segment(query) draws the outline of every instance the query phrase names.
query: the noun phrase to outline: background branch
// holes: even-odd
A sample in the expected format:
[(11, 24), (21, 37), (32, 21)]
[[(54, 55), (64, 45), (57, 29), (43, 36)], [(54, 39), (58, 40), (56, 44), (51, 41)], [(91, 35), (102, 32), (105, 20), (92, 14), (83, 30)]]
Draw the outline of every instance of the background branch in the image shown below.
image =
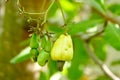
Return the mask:
[(103, 31), (102, 29), (99, 33), (98, 31), (95, 35), (89, 37), (89, 38), (83, 40), (85, 41), (84, 45), (87, 52), (91, 59), (97, 64), (98, 64), (105, 74), (113, 80), (120, 80), (120, 78), (115, 75), (115, 74), (111, 72), (109, 68), (108, 69), (107, 65), (105, 65), (98, 57), (97, 59), (97, 55), (96, 57), (94, 53), (92, 50), (89, 45), (89, 43), (91, 40), (93, 38), (103, 33), (107, 25), (107, 21), (106, 20), (103, 26)]
[(106, 21), (105, 20), (103, 27), (103, 29), (95, 34), (91, 36), (87, 39), (85, 40), (88, 42), (93, 38), (100, 35), (104, 32), (108, 22)]
[(95, 56), (92, 50), (91, 50), (88, 42), (84, 42), (86, 43), (84, 44), (87, 52), (89, 56), (94, 60), (92, 61), (96, 61), (94, 62), (99, 65), (102, 70), (103, 70), (105, 74), (111, 78), (113, 80), (120, 80), (120, 78), (119, 78), (111, 72), (109, 68), (100, 60)]
[(93, 7), (92, 9), (98, 14), (102, 17), (107, 21), (109, 21), (113, 23), (118, 24), (120, 27), (120, 20), (116, 19), (114, 16), (110, 15), (111, 13), (104, 14), (95, 8)]

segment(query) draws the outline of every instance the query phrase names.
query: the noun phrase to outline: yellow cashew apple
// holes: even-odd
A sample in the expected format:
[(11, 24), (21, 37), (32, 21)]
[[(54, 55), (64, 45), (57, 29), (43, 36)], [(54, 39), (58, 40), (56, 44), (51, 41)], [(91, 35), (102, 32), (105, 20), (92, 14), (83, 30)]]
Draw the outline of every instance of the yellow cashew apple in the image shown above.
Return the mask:
[(55, 42), (51, 51), (51, 57), (53, 60), (66, 61), (70, 61), (73, 57), (73, 46), (71, 36), (67, 34), (64, 34), (60, 35), (60, 36)]

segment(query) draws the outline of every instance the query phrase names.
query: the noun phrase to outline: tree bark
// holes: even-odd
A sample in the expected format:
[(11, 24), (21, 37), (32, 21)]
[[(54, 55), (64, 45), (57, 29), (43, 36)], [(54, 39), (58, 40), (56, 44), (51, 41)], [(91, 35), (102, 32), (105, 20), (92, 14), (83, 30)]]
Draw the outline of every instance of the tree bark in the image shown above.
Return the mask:
[[(22, 47), (19, 45), (22, 40), (23, 42), (23, 38), (24, 38), (26, 37), (22, 35), (26, 35), (22, 27), (21, 22), (22, 24), (22, 19), (20, 17), (18, 18), (16, 7), (17, 7), (16, 4), (16, 0), (10, 0), (6, 3), (5, 4), (5, 14), (3, 20), (1, 20), (0, 21), (4, 22), (3, 23), (2, 27), (1, 25), (0, 28), (2, 30), (3, 30), (1, 34), (0, 32), (0, 80), (33, 80), (33, 78), (32, 73), (28, 72), (26, 69), (26, 65), (28, 61), (18, 64), (11, 64), (10, 61), (14, 56), (18, 54), (23, 47)], [(1, 17), (0, 19), (2, 19)]]

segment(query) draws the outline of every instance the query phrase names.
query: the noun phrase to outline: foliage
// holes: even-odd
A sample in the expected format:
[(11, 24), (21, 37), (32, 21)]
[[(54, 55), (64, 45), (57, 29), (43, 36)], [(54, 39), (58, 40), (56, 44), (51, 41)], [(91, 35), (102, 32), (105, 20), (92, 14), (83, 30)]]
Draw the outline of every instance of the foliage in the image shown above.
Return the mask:
[[(98, 80), (105, 79), (106, 80), (110, 78), (112, 79), (116, 79), (117, 77), (113, 74), (114, 75), (109, 75), (103, 68), (103, 62), (104, 64), (107, 59), (108, 54), (109, 56), (109, 52), (107, 55), (107, 49), (108, 45), (112, 47), (119, 52), (120, 48), (120, 20), (113, 16), (119, 16), (120, 12), (119, 8), (120, 4), (112, 4), (108, 5), (109, 2), (108, 2), (104, 0), (87, 0), (79, 2), (75, 0), (47, 0), (49, 1), (43, 0), (42, 6), (40, 7), (36, 7), (37, 12), (32, 13), (34, 8), (31, 4), (29, 8), (24, 6), (24, 8), (19, 7), (19, 12), (24, 16), (25, 20), (30, 21), (23, 24), (25, 25), (28, 23), (30, 23), (27, 28), (29, 28), (30, 33), (28, 34), (33, 35), (35, 34), (35, 37), (29, 37), (30, 39), (30, 43), (26, 45), (31, 47), (28, 50), (28, 48), (21, 50), (22, 51), (9, 62), (13, 63), (17, 63), (22, 62), (26, 60), (31, 59), (35, 62), (38, 62), (40, 66), (45, 66), (43, 65), (47, 64), (48, 71), (47, 73), (44, 71), (40, 71), (40, 80), (50, 80), (51, 77), (60, 70), (62, 70), (61, 76), (65, 75), (69, 80), (80, 80), (82, 76), (87, 75), (85, 72), (86, 72), (86, 68), (90, 65), (96, 66), (97, 65), (93, 64), (91, 60), (95, 61), (100, 67), (103, 70), (100, 70), (104, 72), (109, 76), (105, 78), (105, 74), (98, 74), (97, 78), (95, 79)], [(68, 44), (73, 44), (73, 59), (68, 60), (64, 60), (62, 59), (62, 61), (56, 60), (52, 60), (50, 55), (52, 47), (53, 48), (54, 48), (54, 44), (56, 40), (58, 40), (60, 35), (64, 35), (63, 34), (67, 36), (68, 34), (71, 36), (72, 40), (73, 41)], [(62, 46), (58, 47), (59, 49), (55, 52), (62, 52), (62, 57), (61, 56), (61, 54), (57, 54), (58, 58), (63, 58), (64, 56), (67, 57), (64, 53), (66, 52), (64, 51), (58, 51), (63, 49), (61, 47), (65, 45), (65, 44), (56, 44)], [(89, 10), (85, 11), (84, 9), (87, 4), (90, 9)], [(90, 16), (85, 16), (85, 18), (80, 18), (88, 11), (90, 11), (85, 15), (89, 15)], [(65, 42), (66, 43), (68, 39), (61, 39), (61, 43)], [(87, 51), (85, 44), (87, 44), (88, 48), (92, 51)], [(37, 51), (37, 56), (35, 52), (31, 53), (31, 49), (32, 51), (33, 49)], [(25, 8), (28, 8), (28, 9), (25, 9), (26, 10), (30, 9), (31, 12), (24, 11), (24, 9)], [(117, 63), (115, 61), (115, 64), (120, 64), (119, 59)], [(38, 11), (39, 8), (42, 12), (37, 13), (39, 12)], [(37, 5), (36, 3), (36, 2), (32, 4)], [(50, 6), (45, 6), (45, 4)], [(95, 58), (90, 56), (95, 56)], [(44, 55), (47, 54), (47, 57)], [(26, 4), (27, 0), (25, 0)], [(54, 54), (54, 52), (51, 53)], [(21, 5), (23, 4), (22, 2)]]

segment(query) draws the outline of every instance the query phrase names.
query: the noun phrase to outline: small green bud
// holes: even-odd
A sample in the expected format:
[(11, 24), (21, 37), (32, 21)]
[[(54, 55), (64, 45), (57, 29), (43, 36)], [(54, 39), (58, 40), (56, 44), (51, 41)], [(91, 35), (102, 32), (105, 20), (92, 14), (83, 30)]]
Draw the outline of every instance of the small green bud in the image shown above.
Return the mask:
[(39, 52), (37, 49), (32, 48), (30, 51), (30, 55), (33, 56), (38, 56)]
[(43, 50), (41, 50), (38, 56), (37, 61), (40, 66), (44, 66), (46, 63), (49, 57), (49, 53), (48, 53)]
[(39, 44), (37, 40), (37, 34), (35, 33), (33, 33), (30, 41), (30, 47), (33, 48), (38, 48), (39, 46)]

